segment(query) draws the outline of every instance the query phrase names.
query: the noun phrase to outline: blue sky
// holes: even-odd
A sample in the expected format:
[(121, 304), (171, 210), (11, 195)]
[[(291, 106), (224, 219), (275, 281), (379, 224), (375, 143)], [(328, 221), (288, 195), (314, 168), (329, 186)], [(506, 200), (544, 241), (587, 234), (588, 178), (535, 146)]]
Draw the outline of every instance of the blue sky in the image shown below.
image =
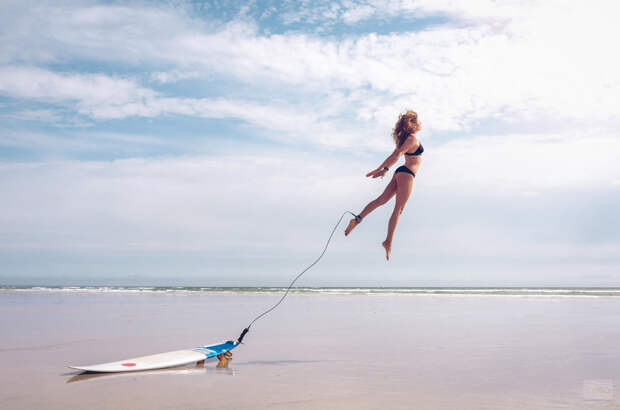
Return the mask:
[(76, 1), (1, 2), (0, 9), (0, 280), (4, 283), (95, 283), (241, 285), (282, 285), (318, 254), (331, 227), (344, 209), (359, 211), (388, 182), (363, 178), (393, 150), (390, 133), (398, 114), (408, 108), (418, 111), (424, 128), (419, 135), (426, 149), (422, 167), (396, 234), (392, 260), (386, 264), (381, 249), (391, 204), (372, 215), (348, 239), (339, 234), (325, 259), (301, 285), (352, 286), (620, 286), (620, 131), (620, 60), (615, 50), (620, 28), (611, 18), (619, 12), (615, 2), (513, 1), (286, 1), (224, 2), (178, 1), (154, 2)]

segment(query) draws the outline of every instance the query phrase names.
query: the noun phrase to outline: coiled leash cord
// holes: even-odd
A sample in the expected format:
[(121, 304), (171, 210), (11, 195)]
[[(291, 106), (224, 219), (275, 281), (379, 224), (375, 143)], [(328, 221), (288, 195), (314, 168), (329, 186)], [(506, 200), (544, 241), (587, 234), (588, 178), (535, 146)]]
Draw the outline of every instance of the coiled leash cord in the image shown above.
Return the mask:
[(280, 299), (276, 304), (259, 315), (253, 319), (250, 323), (242, 332), (237, 341), (239, 343), (241, 343), (243, 339), (250, 329), (253, 324), (258, 320), (275, 309), (281, 304), (288, 294), (290, 290), (296, 281), (307, 271), (317, 264), (324, 255), (337, 228), (346, 214), (351, 214), (358, 222), (361, 221), (360, 216), (353, 213), (349, 211), (345, 211), (341, 216), (331, 232), (323, 250), (319, 257), (295, 277), (288, 287), (283, 295)]

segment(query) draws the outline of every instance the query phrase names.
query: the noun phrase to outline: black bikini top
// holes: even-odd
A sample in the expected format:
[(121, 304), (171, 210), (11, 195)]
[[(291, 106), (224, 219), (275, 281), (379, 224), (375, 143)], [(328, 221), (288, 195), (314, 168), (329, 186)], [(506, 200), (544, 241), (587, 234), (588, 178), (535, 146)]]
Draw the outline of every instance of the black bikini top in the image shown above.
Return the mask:
[(420, 143), (416, 151), (412, 153), (407, 152), (405, 155), (412, 156), (417, 156), (421, 155), (424, 151), (424, 149), (421, 143)]

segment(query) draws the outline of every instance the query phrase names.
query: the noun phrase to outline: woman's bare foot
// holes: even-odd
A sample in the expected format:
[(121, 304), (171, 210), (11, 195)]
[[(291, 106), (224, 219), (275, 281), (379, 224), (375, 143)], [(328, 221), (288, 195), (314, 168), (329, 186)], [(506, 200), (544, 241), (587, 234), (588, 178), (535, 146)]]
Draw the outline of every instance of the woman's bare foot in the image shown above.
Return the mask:
[(386, 252), (386, 259), (389, 260), (391, 251), (391, 243), (388, 243), (387, 240), (383, 242), (382, 245), (384, 248)]
[(351, 219), (346, 229), (345, 230), (345, 236), (349, 236), (348, 235), (359, 223), (355, 218), (353, 219)]

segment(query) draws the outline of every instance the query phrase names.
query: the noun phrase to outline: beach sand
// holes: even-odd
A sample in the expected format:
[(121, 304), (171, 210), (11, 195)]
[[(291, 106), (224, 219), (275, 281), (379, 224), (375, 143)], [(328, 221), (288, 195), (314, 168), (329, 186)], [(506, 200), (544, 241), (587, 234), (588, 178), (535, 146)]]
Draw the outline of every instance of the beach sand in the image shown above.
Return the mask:
[(620, 297), (390, 295), (292, 294), (278, 309), (256, 323), (241, 346), (234, 350), (233, 360), (226, 369), (216, 369), (213, 362), (205, 368), (191, 367), (117, 375), (81, 375), (65, 366), (93, 364), (180, 349), (236, 338), (248, 321), (278, 299), (278, 294), (179, 292), (104, 292), (0, 291), (0, 360), (3, 366), (0, 378), (0, 408), (7, 409), (335, 409), (562, 409), (620, 408), (620, 396), (614, 392), (620, 385)]

